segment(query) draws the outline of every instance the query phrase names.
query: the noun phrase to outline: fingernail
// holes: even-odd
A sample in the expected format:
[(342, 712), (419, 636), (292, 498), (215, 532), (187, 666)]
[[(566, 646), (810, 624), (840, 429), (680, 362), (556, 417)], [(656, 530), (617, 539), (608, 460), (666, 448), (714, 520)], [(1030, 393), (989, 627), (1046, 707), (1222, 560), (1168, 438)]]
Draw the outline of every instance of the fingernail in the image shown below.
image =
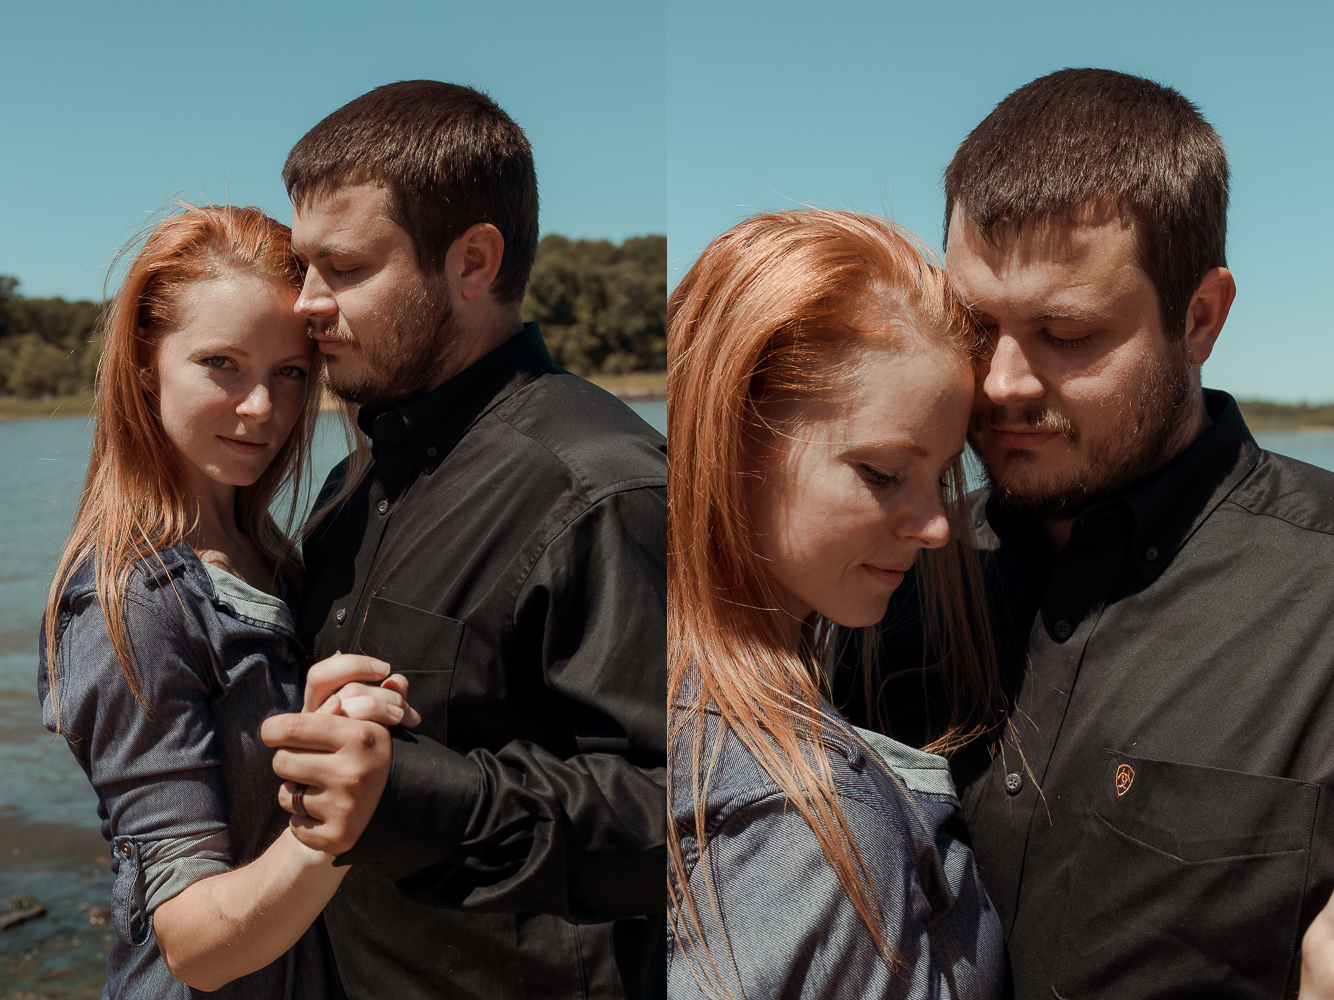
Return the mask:
[(377, 672), (383, 676), (388, 676), (390, 672), (390, 666), (387, 662), (376, 659), (375, 662)]
[(389, 705), (389, 716), (397, 722), (402, 720), (404, 714), (402, 709), (394, 705)]

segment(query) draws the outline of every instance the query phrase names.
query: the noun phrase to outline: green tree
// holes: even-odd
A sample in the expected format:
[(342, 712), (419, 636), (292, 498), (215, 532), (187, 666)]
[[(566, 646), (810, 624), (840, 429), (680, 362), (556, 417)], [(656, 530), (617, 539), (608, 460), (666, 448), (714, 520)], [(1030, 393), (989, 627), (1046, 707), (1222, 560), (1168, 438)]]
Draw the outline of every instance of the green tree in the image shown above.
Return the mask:
[(578, 374), (613, 373), (666, 370), (666, 238), (660, 235), (628, 239), (619, 247), (607, 241), (572, 240), (552, 234), (541, 241), (523, 307), (523, 319), (538, 321), (555, 362)]
[(0, 393), (27, 398), (68, 395), (91, 389), (101, 345), (99, 327), (101, 308), (97, 303), (59, 299), (28, 299), (18, 295), (18, 279), (0, 276)]

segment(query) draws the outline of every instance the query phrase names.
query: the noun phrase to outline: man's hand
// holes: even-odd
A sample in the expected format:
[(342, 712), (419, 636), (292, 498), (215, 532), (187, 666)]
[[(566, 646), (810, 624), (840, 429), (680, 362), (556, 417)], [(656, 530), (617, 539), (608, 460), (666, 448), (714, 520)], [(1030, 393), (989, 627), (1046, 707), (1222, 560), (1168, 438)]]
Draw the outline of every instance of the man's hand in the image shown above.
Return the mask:
[(1312, 922), (1303, 936), (1301, 950), (1302, 962), (1298, 1000), (1334, 1000), (1334, 896)]
[[(290, 823), (293, 833), (306, 847), (336, 855), (345, 854), (357, 842), (379, 803), (386, 784), (392, 760), (391, 738), (387, 729), (377, 723), (322, 713), (275, 715), (265, 720), (260, 731), (265, 744), (278, 748), (273, 761), (274, 772), (286, 780), (279, 793), (280, 806), (293, 814)], [(294, 785), (305, 786), (300, 810), (293, 802)]]

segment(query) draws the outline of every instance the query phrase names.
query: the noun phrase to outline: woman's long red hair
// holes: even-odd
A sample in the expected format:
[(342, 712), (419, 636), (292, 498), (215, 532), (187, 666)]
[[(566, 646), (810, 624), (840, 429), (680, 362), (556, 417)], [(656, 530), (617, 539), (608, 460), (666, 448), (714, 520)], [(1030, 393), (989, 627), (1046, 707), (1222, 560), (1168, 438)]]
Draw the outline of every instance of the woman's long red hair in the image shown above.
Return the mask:
[[(923, 243), (882, 219), (848, 212), (801, 210), (762, 215), (739, 224), (709, 244), (672, 295), (668, 308), (669, 488), (669, 722), (673, 745), (684, 731), (694, 733), (688, 774), (669, 768), (669, 788), (689, 780), (695, 805), (693, 829), (672, 828), (669, 838), (669, 899), (673, 929), (703, 989), (732, 997), (735, 967), (725, 976), (708, 938), (726, 940), (707, 862), (705, 795), (722, 741), (730, 731), (742, 742), (809, 824), (825, 856), (887, 963), (899, 960), (837, 798), (828, 758), (820, 741), (824, 679), (814, 636), (830, 632), (829, 623), (818, 623), (802, 650), (793, 650), (778, 590), (759, 553), (747, 505), (745, 477), (757, 474), (757, 443), (771, 432), (765, 417), (771, 402), (809, 399), (836, 400), (848, 392), (859, 348), (899, 336), (924, 336), (971, 357), (982, 351), (981, 337)], [(962, 465), (954, 464), (947, 503), (952, 529), (948, 546), (924, 553), (918, 566), (929, 638), (927, 669), (938, 672), (946, 695), (957, 710), (936, 750), (949, 750), (993, 724), (998, 682), (977, 561), (966, 524)], [(709, 906), (704, 914), (689, 889), (680, 838), (687, 831), (698, 841)], [(873, 628), (863, 638), (863, 680), (872, 712), (880, 701)], [(887, 335), (885, 323), (865, 323), (869, 303), (883, 303), (904, 321)], [(718, 713), (717, 739), (706, 749), (703, 737), (709, 710)]]
[[(91, 559), (99, 598), (115, 655), (134, 695), (146, 711), (123, 611), (124, 596), (134, 565), (188, 537), (199, 517), (198, 501), (186, 491), (174, 449), (163, 428), (152, 375), (161, 338), (179, 321), (180, 293), (191, 284), (239, 272), (258, 275), (299, 290), (304, 276), (291, 247), (290, 229), (257, 209), (227, 206), (187, 206), (155, 223), (130, 265), (105, 318), (103, 348), (97, 371), (94, 439), (86, 481), (73, 528), (58, 565), (48, 598), (44, 623), (47, 674), (57, 730), (60, 726), (57, 668), (58, 618), (61, 596), (75, 570)], [(239, 526), (271, 566), (293, 586), (300, 585), (300, 553), (271, 517), (269, 505), (285, 484), (292, 487), (290, 516), (295, 516), (319, 405), (317, 353), (312, 360), (305, 404), (284, 445), (255, 484), (237, 489), (236, 510)]]

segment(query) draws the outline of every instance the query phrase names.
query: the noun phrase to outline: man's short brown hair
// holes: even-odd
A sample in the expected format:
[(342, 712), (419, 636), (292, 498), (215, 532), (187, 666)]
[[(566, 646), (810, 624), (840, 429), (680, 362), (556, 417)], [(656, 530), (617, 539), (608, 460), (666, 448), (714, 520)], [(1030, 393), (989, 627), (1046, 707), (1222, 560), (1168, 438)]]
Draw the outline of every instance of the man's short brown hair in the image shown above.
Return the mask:
[(955, 204), (993, 242), (1008, 229), (1051, 219), (1074, 220), (1082, 210), (1107, 205), (1132, 224), (1139, 266), (1156, 285), (1164, 329), (1169, 341), (1183, 337), (1189, 301), (1207, 270), (1225, 264), (1228, 167), (1223, 143), (1195, 105), (1173, 89), (1139, 77), (1100, 69), (1064, 69), (1029, 83), (1007, 96), (962, 142), (945, 174), (946, 234)]
[(472, 225), (484, 222), (496, 226), (504, 240), (503, 260), (491, 291), (497, 302), (521, 302), (535, 256), (538, 238), (538, 193), (532, 151), (524, 133), (490, 97), (469, 87), (421, 79), (389, 84), (368, 92), (324, 118), (291, 149), (282, 174), (289, 195), (297, 206), (342, 185), (377, 182), (387, 189), (390, 218), (410, 235), (421, 271), (438, 274), (450, 244)]

